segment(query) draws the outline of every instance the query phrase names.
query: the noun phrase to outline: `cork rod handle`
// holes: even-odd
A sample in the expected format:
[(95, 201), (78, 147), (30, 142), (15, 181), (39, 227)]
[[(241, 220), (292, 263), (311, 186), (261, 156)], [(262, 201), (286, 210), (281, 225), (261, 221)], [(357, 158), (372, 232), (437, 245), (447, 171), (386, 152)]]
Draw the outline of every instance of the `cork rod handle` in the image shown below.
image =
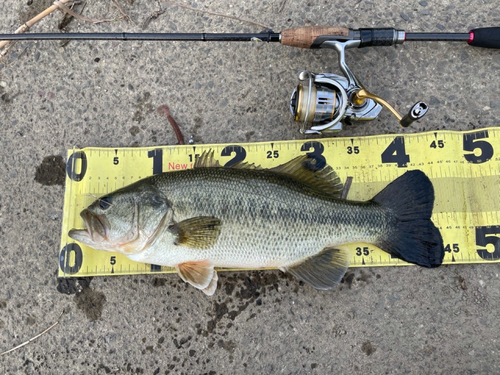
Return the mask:
[(286, 29), (281, 32), (281, 44), (289, 46), (304, 48), (311, 48), (317, 37), (325, 35), (332, 36), (342, 36), (347, 37), (349, 34), (349, 29), (345, 27), (333, 26), (307, 26), (293, 29)]

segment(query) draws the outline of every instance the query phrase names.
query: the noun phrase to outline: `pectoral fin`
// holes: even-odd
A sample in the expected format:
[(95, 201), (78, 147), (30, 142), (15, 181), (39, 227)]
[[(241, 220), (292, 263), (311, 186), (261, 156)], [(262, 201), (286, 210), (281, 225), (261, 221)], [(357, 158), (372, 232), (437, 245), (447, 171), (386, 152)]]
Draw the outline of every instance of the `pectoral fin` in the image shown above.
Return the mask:
[(314, 288), (323, 290), (330, 289), (339, 283), (346, 272), (351, 260), (351, 253), (346, 247), (338, 246), (335, 248), (326, 248), (318, 254), (309, 258), (298, 264), (283, 269), (299, 279), (313, 286)]
[(217, 273), (214, 269), (213, 265), (207, 260), (203, 261), (183, 263), (176, 266), (177, 271), (182, 280), (201, 290), (207, 295), (211, 295), (216, 291), (218, 276), (217, 278)]
[(177, 236), (175, 243), (176, 244), (198, 249), (207, 249), (211, 247), (216, 243), (220, 233), (220, 225), (221, 223), (219, 219), (212, 217), (207, 217), (201, 216), (187, 219), (173, 225), (168, 228), (171, 232)]

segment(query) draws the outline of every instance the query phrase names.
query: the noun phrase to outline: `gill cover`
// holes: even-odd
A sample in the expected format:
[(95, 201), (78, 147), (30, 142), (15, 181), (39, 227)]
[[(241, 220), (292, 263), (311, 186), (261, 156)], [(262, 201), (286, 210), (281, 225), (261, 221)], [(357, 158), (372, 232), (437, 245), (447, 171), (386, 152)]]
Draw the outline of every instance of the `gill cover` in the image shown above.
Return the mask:
[(161, 192), (143, 180), (104, 196), (96, 200), (86, 209), (82, 211), (81, 216), (87, 229), (81, 230), (71, 230), (68, 235), (75, 240), (99, 250), (114, 251), (129, 254), (140, 252), (161, 228), (169, 224), (171, 212), (168, 200)]

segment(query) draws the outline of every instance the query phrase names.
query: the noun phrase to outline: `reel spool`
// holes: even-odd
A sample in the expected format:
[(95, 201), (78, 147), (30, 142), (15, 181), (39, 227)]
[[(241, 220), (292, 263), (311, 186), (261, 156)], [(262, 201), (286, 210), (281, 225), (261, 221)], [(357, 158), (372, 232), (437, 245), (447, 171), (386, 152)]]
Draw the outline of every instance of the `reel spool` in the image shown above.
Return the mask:
[(382, 109), (382, 106), (372, 99), (367, 99), (358, 105), (355, 105), (350, 98), (352, 95), (348, 80), (344, 77), (338, 75), (326, 73), (322, 74), (316, 74), (305, 71), (301, 71), (298, 76), (300, 83), (293, 92), (290, 101), (290, 109), (295, 121), (301, 122), (300, 132), (304, 134), (320, 134), (323, 132), (336, 132), (342, 130), (342, 121), (347, 122), (351, 120), (372, 120), (376, 118)]
[[(347, 105), (347, 94), (344, 87), (335, 79), (330, 79), (323, 75), (317, 76), (306, 71), (299, 72), (299, 79), (301, 82), (293, 92), (290, 101), (290, 109), (296, 121), (302, 123), (301, 133), (309, 133), (320, 132), (326, 129), (331, 129), (332, 131), (341, 130), (341, 126), (340, 122), (344, 116)], [(306, 128), (308, 124), (318, 124), (308, 129)], [(337, 78), (344, 78), (339, 76)]]

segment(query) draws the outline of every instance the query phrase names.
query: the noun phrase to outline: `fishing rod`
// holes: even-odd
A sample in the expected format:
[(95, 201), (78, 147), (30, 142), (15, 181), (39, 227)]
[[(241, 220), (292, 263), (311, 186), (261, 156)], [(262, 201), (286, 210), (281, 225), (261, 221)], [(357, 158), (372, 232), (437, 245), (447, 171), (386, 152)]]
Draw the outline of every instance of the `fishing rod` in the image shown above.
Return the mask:
[(471, 46), (500, 49), (500, 27), (491, 27), (474, 29), (466, 33), (411, 33), (392, 28), (367, 28), (353, 29), (335, 26), (306, 26), (292, 29), (285, 29), (280, 34), (269, 30), (258, 33), (86, 33), (43, 33), (21, 34), (0, 34), (0, 40), (104, 40), (127, 41), (192, 41), (215, 42), (275, 42), (288, 46), (313, 49), (328, 48), (335, 50), (338, 54), (338, 60), (343, 76), (330, 73), (318, 74), (303, 70), (298, 75), (299, 83), (290, 97), (290, 109), (295, 120), (301, 123), (300, 132), (306, 134), (317, 134), (340, 131), (343, 123), (349, 123), (353, 121), (374, 120), (385, 106), (398, 120), (401, 126), (407, 127), (424, 116), (430, 107), (424, 102), (420, 101), (415, 104), (406, 115), (402, 116), (385, 100), (367, 90), (345, 63), (345, 49), (402, 44), (408, 41), (431, 41), (466, 42)]

